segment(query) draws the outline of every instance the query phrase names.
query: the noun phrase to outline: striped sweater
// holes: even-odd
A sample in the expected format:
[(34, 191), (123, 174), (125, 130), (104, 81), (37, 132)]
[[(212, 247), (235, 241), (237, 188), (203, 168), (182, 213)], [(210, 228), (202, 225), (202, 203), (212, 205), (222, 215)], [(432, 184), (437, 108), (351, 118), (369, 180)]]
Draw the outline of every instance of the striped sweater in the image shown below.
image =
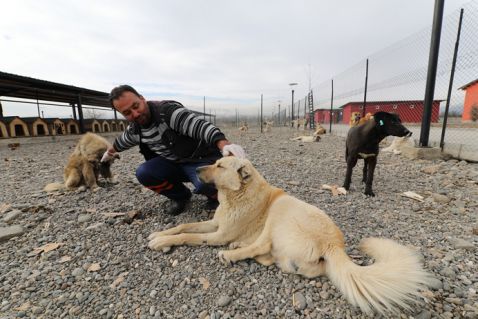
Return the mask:
[[(162, 138), (163, 133), (170, 128), (179, 134), (188, 136), (197, 140), (203, 141), (209, 145), (215, 146), (217, 141), (226, 139), (225, 136), (219, 129), (209, 122), (202, 119), (178, 102), (173, 101), (160, 105), (156, 102), (148, 101), (148, 105), (152, 119), (151, 123), (147, 126), (140, 126), (135, 123), (130, 123), (124, 132), (116, 138), (113, 145), (116, 151), (120, 152), (128, 149), (136, 145), (139, 145), (140, 141), (148, 146), (151, 151), (169, 160), (175, 161), (180, 159), (176, 155), (172, 153), (168, 146), (163, 143)], [(164, 122), (160, 123), (156, 122), (154, 114), (161, 113)], [(138, 125), (141, 132), (141, 137), (139, 133)]]

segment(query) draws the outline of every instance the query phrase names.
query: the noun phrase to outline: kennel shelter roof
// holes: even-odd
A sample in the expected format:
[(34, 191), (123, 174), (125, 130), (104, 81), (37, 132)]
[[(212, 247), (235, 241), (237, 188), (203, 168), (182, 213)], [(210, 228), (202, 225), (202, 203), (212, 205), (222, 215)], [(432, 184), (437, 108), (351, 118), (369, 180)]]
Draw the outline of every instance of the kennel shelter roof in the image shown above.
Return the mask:
[(43, 80), (4, 72), (0, 72), (0, 97), (11, 97), (38, 100), (58, 102), (73, 104), (80, 103), (84, 105), (103, 107), (110, 109), (112, 108), (108, 100), (108, 93), (70, 85)]

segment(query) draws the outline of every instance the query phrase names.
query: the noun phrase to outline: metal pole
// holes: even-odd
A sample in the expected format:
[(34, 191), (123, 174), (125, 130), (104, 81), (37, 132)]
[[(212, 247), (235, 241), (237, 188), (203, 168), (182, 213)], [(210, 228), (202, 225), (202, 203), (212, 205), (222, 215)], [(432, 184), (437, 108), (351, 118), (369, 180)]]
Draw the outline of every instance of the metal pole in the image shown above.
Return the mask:
[(263, 131), (263, 94), (261, 94), (261, 101), (260, 116), (261, 121), (260, 122), (261, 134)]
[(291, 93), (292, 99), (291, 110), (291, 125), (293, 128), (293, 122), (292, 122), (295, 118), (294, 117), (294, 89), (292, 89), (292, 95)]
[(334, 91), (333, 78), (331, 81), (331, 88), (332, 86), (331, 93), (331, 102), (329, 118), (330, 125), (329, 128), (329, 134), (331, 134), (332, 126), (333, 103)]
[(77, 120), (77, 116), (75, 104), (73, 103), (70, 104), (72, 108), (72, 111), (74, 120)]
[(455, 46), (454, 53), (451, 70), (449, 85), (447, 97), (444, 117), (441, 136), (440, 145), (441, 150), (443, 150), (444, 146), (444, 140), (447, 122), (451, 93), (454, 79), (454, 75), (455, 71), (457, 56), (459, 46), (459, 42), (461, 33), (461, 29), (464, 10), (465, 9), (461, 9), (460, 12), (460, 16), (459, 21), (456, 41)]
[(40, 110), (38, 96), (38, 92), (36, 92), (37, 99), (36, 100), (37, 107), (38, 117), (40, 117)]
[(367, 57), (366, 62), (366, 72), (365, 83), (364, 96), (364, 100), (362, 114), (362, 118), (365, 117), (366, 107), (367, 90), (368, 84), (368, 69), (369, 61)]
[(203, 118), (205, 121), (206, 116), (205, 103), (205, 95), (203, 98)]
[(84, 124), (84, 121), (82, 109), (81, 94), (79, 94), (78, 97), (78, 101), (77, 105), (78, 109), (79, 123), (80, 133), (83, 134), (86, 132)]
[(280, 103), (278, 105), (278, 124), (280, 127), (280, 115), (281, 117)]
[(114, 108), (113, 107), (114, 115), (114, 119), (117, 120), (118, 120), (117, 113), (116, 109)]
[(436, 78), (440, 41), (441, 31), (443, 16), (444, 0), (435, 0), (434, 16), (433, 21), (428, 68), (427, 75), (427, 80), (425, 92), (424, 106), (419, 145), (422, 147), (428, 147), (432, 108)]

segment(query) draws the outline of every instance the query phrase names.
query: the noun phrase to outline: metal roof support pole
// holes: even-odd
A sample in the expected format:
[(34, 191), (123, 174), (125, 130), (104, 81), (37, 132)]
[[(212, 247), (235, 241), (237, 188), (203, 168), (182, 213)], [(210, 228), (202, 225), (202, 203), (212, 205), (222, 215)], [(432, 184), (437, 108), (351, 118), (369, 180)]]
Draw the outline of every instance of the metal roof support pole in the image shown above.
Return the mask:
[(78, 97), (78, 103), (77, 103), (79, 119), (79, 123), (80, 133), (82, 134), (86, 133), (85, 127), (84, 125), (84, 121), (82, 109), (81, 94), (79, 94)]
[(117, 112), (115, 108), (113, 108), (114, 114), (115, 121), (116, 120), (118, 120)]
[(40, 110), (38, 96), (38, 92), (37, 90), (36, 95), (37, 99), (36, 100), (37, 107), (38, 117), (40, 117)]
[(71, 108), (72, 106), (72, 111), (74, 120), (77, 120), (77, 117), (75, 105), (74, 103), (70, 103)]
[(444, 4), (444, 0), (435, 0), (434, 14), (431, 39), (428, 66), (427, 79), (425, 91), (424, 106), (419, 143), (420, 147), (428, 147), (432, 109), (436, 79), (438, 59), (443, 16)]

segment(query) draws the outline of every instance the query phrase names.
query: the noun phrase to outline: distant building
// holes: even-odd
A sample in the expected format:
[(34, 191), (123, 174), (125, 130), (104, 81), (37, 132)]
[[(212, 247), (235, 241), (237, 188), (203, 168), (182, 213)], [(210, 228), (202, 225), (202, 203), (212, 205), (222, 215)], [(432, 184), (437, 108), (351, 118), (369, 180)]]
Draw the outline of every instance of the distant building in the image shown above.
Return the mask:
[[(424, 104), (424, 100), (405, 100), (403, 101), (374, 101), (366, 102), (366, 108), (364, 113), (370, 113), (374, 114), (377, 112), (381, 111), (398, 114), (403, 123), (421, 123), (423, 114)], [(343, 110), (342, 123), (349, 124), (352, 113), (358, 112), (363, 115), (363, 101), (359, 102), (350, 102), (340, 107)], [(434, 100), (432, 104), (432, 111), (431, 122), (438, 123), (439, 117), (440, 102), (443, 100)]]
[(316, 123), (320, 123), (322, 124), (326, 123), (330, 123), (330, 119), (332, 118), (332, 123), (339, 123), (341, 119), (342, 115), (342, 110), (338, 109), (334, 109), (333, 108), (332, 113), (330, 109), (316, 109), (314, 112), (314, 120)]
[[(462, 116), (462, 122), (476, 121), (478, 116), (478, 79), (475, 80), (470, 82), (459, 88), (460, 89), (465, 90), (465, 95), (464, 108)], [(473, 111), (475, 113), (473, 116)]]

